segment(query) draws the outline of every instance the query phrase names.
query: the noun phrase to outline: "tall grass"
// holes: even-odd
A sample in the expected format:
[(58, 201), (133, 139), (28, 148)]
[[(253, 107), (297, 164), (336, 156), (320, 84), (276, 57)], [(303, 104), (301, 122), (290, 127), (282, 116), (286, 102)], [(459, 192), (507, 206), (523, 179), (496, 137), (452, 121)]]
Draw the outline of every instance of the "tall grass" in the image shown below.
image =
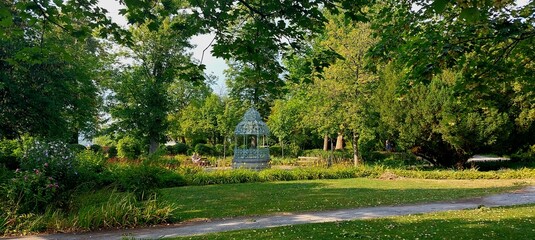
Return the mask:
[(58, 210), (48, 209), (43, 215), (29, 214), (19, 215), (11, 219), (5, 219), (1, 229), (4, 235), (25, 235), (33, 232), (46, 231), (52, 232), (59, 231), (85, 231), (99, 229), (122, 228), (128, 228), (147, 225), (164, 223), (174, 221), (172, 212), (176, 209), (175, 205), (158, 201), (155, 194), (149, 197), (144, 201), (138, 201), (135, 195), (131, 193), (122, 193), (116, 192), (102, 191), (81, 196), (76, 199), (78, 203), (76, 208), (67, 213)]

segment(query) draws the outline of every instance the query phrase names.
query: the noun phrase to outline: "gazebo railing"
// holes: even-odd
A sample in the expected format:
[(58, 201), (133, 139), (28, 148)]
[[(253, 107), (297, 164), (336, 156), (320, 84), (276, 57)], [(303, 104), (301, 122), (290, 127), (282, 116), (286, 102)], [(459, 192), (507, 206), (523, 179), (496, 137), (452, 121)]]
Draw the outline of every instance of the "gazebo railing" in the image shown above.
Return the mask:
[(235, 148), (234, 151), (234, 159), (252, 159), (265, 160), (269, 159), (269, 148), (263, 148), (247, 149)]

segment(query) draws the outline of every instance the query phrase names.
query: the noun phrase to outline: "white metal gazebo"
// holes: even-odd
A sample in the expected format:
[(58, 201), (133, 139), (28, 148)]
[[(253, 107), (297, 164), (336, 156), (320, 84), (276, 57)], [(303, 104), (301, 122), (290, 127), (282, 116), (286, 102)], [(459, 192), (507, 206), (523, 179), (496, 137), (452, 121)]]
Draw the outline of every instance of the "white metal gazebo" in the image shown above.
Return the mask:
[(254, 108), (250, 108), (244, 115), (241, 122), (235, 127), (235, 140), (236, 146), (234, 150), (234, 155), (232, 165), (233, 169), (242, 168), (260, 170), (270, 167), (269, 160), (270, 162), (269, 149), (267, 142), (267, 137), (269, 136), (270, 132), (265, 122), (263, 122), (259, 113)]

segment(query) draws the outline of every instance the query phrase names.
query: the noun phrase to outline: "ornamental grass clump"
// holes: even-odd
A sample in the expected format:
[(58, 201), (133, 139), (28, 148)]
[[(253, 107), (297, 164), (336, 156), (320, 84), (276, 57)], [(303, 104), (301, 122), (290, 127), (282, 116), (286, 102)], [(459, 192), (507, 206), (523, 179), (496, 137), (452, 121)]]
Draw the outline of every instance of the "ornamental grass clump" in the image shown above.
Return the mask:
[(106, 201), (98, 204), (90, 203), (80, 207), (77, 212), (71, 220), (75, 224), (70, 227), (82, 230), (91, 230), (103, 228), (129, 228), (144, 225), (166, 223), (172, 218), (172, 213), (176, 207), (172, 204), (159, 202), (154, 194), (145, 197), (146, 201), (138, 201), (136, 195), (129, 193), (117, 193), (113, 192)]

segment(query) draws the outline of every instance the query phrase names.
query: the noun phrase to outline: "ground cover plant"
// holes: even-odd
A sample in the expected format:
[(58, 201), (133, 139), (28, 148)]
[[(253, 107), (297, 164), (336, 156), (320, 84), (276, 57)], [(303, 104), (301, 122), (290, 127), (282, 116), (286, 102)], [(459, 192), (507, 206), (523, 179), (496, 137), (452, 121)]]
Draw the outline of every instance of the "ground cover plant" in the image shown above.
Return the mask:
[(478, 209), (453, 211), (367, 220), (362, 220), (327, 223), (298, 225), (264, 229), (236, 231), (192, 237), (174, 238), (175, 239), (531, 239), (535, 238), (535, 231), (533, 227), (535, 220), (535, 205), (493, 208), (482, 207)]

